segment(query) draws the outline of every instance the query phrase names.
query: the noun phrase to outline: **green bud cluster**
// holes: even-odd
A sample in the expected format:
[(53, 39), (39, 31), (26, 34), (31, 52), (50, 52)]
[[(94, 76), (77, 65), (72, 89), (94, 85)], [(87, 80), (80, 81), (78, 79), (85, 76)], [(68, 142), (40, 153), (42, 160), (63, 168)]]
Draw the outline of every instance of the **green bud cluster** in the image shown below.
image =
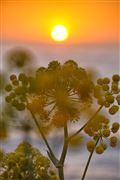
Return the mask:
[[(17, 76), (14, 74), (13, 73), (10, 77), (10, 79), (11, 83), (5, 86), (5, 88), (6, 92), (10, 93), (5, 97), (5, 99), (7, 103), (11, 103), (11, 105), (15, 107), (18, 111), (22, 111), (25, 110), (26, 105), (26, 101), (27, 89), (28, 89), (27, 84), (28, 80), (27, 82), (27, 78), (25, 74), (21, 73), (21, 75), (20, 73), (17, 79)], [(22, 80), (21, 78), (22, 76)]]
[[(114, 122), (112, 125), (112, 127), (110, 127), (109, 118), (108, 120), (105, 116), (101, 115), (97, 115), (94, 119), (87, 123), (86, 127), (84, 128), (84, 132), (92, 138), (92, 139), (87, 142), (86, 147), (87, 145), (87, 150), (90, 152), (94, 151), (94, 149), (97, 154), (101, 154), (106, 150), (108, 145), (106, 143), (106, 139), (108, 139), (110, 143), (109, 144), (110, 146), (115, 147), (117, 144), (117, 137), (115, 136), (111, 137), (113, 136), (110, 135), (117, 133), (120, 127), (120, 124), (118, 122)], [(96, 147), (95, 144), (95, 143), (99, 138), (99, 143)], [(112, 139), (114, 140), (111, 140)]]
[(116, 114), (118, 112), (120, 103), (120, 94), (119, 96), (120, 90), (119, 86), (120, 76), (116, 74), (112, 76), (112, 79), (111, 79), (107, 77), (103, 78), (99, 78), (97, 81), (97, 85), (94, 88), (94, 97), (98, 99), (97, 100), (98, 104), (107, 108), (108, 108), (108, 112), (112, 115)]
[(98, 134), (99, 136), (99, 131), (102, 131), (100, 130), (104, 131), (108, 128), (109, 122), (109, 118), (108, 120), (105, 116), (101, 115), (97, 115), (96, 117), (89, 122), (87, 124), (85, 128), (84, 127), (84, 132), (90, 136), (96, 139), (96, 135)]
[(32, 145), (27, 142), (22, 142), (24, 143), (19, 144), (17, 148), (14, 152), (6, 153), (2, 153), (0, 150), (0, 170), (2, 169), (1, 173), (0, 174), (0, 179), (3, 180), (17, 180), (21, 179), (26, 180), (30, 179), (37, 180), (59, 180), (59, 179), (56, 174), (52, 169), (50, 166), (50, 162), (48, 158), (42, 155), (40, 151), (32, 146)]
[(95, 143), (95, 141), (91, 140), (87, 142), (87, 149), (89, 152), (93, 152), (95, 150), (97, 154), (101, 154), (107, 149), (107, 145), (104, 143), (100, 143), (96, 148)]

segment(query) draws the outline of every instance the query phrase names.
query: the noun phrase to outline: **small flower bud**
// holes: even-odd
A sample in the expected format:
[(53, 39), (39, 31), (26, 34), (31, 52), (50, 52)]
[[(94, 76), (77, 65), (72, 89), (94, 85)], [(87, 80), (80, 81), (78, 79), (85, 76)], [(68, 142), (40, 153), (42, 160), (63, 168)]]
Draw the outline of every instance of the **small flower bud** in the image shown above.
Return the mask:
[(118, 91), (118, 83), (112, 83), (112, 91)]
[(12, 83), (13, 85), (18, 86), (19, 85), (19, 81), (15, 79), (12, 81)]
[(10, 96), (6, 96), (5, 99), (6, 102), (9, 103), (11, 102), (11, 97)]
[(102, 133), (103, 135), (103, 137), (109, 137), (110, 135), (110, 129), (104, 129)]
[(16, 107), (16, 105), (17, 107), (19, 103), (18, 100), (14, 99), (12, 102), (12, 106)]
[(118, 142), (118, 138), (116, 136), (112, 136), (110, 139), (110, 145), (111, 147), (115, 147), (116, 146)]
[(116, 98), (118, 105), (120, 105), (120, 96), (119, 94)]
[(92, 152), (94, 150), (95, 146), (95, 145), (94, 141), (90, 140), (92, 141), (88, 141), (87, 144), (87, 148), (89, 152)]
[(120, 78), (118, 74), (116, 74), (112, 76), (112, 80), (116, 82), (120, 80)]
[(106, 108), (110, 107), (110, 103), (106, 101), (105, 100), (104, 105)]
[(5, 90), (8, 92), (10, 92), (12, 90), (12, 86), (13, 85), (9, 84), (5, 86)]
[(109, 109), (109, 113), (112, 115), (114, 115), (119, 109), (120, 108), (116, 105), (114, 105)]
[(109, 86), (107, 84), (103, 84), (102, 87), (102, 88), (104, 91), (108, 91), (109, 90)]
[(18, 77), (18, 78), (20, 81), (24, 81), (26, 79), (26, 75), (24, 73), (20, 73)]
[(14, 74), (13, 73), (10, 77), (11, 82), (12, 81), (17, 79), (16, 75)]
[(118, 122), (114, 122), (112, 125), (112, 129), (111, 129), (113, 133), (116, 133), (119, 129), (120, 126)]
[(106, 97), (105, 97), (107, 102), (112, 104), (114, 101), (114, 96), (110, 95), (106, 95)]
[(97, 80), (97, 84), (102, 85), (103, 84), (103, 80), (104, 79), (100, 78)]
[(103, 79), (103, 84), (109, 84), (110, 83), (110, 79), (106, 77)]
[(107, 145), (105, 143), (101, 143), (101, 145), (105, 151), (107, 149)]
[(102, 145), (100, 145), (96, 147), (96, 153), (98, 154), (102, 154), (104, 151), (104, 149)]

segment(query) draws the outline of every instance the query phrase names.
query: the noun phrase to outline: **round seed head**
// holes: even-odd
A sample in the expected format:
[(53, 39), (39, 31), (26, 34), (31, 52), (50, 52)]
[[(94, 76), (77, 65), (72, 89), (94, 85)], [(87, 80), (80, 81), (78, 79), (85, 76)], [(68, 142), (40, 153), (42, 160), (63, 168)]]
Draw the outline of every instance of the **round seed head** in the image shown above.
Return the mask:
[(92, 141), (88, 141), (87, 144), (87, 148), (89, 152), (92, 152), (94, 150), (95, 146), (95, 145), (94, 141), (90, 140)]
[(112, 80), (116, 82), (118, 82), (120, 79), (119, 75), (117, 74), (116, 74), (112, 76)]
[(16, 107), (16, 105), (17, 107), (19, 103), (18, 100), (14, 99), (12, 102), (12, 106)]
[(107, 149), (107, 145), (105, 143), (101, 143), (101, 145), (105, 151)]
[(12, 83), (13, 85), (18, 86), (19, 85), (19, 81), (15, 79), (12, 81)]
[(106, 77), (103, 79), (103, 84), (109, 84), (110, 83), (110, 79)]
[(112, 104), (114, 101), (114, 96), (110, 95), (108, 95), (105, 97), (107, 102)]
[(110, 135), (110, 129), (104, 129), (102, 133), (103, 135), (103, 137), (109, 137)]
[(112, 115), (114, 115), (119, 109), (120, 108), (116, 105), (114, 105), (109, 109), (109, 113)]
[(109, 90), (109, 86), (107, 84), (103, 84), (102, 87), (102, 88), (104, 91), (108, 91)]
[(112, 129), (111, 129), (113, 133), (116, 133), (119, 129), (120, 126), (118, 122), (114, 122), (112, 125)]
[(8, 92), (10, 92), (12, 90), (12, 86), (13, 85), (9, 84), (5, 86), (5, 90)]
[(14, 75), (13, 73), (10, 77), (11, 82), (12, 81), (18, 78), (17, 77), (15, 74)]
[(118, 142), (118, 138), (116, 136), (112, 136), (110, 139), (110, 146), (112, 147), (116, 147)]
[(100, 145), (96, 147), (96, 153), (98, 154), (102, 154), (104, 151), (104, 149), (102, 145)]
[(103, 80), (104, 79), (100, 78), (97, 80), (97, 84), (102, 85), (103, 84)]
[(120, 96), (119, 94), (116, 98), (118, 105), (120, 105)]
[(118, 83), (112, 83), (112, 91), (118, 91)]
[(11, 102), (11, 97), (10, 96), (6, 96), (5, 99), (6, 102), (9, 103)]

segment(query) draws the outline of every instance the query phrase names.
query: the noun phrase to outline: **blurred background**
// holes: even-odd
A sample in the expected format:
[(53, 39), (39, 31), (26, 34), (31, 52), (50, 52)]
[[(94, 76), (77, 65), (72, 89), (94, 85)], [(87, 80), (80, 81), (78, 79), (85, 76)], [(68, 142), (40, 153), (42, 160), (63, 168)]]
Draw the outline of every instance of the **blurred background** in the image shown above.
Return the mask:
[[(1, 47), (0, 70), (1, 107), (0, 126), (0, 146), (9, 152), (15, 149), (19, 143), (24, 139), (29, 140), (35, 147), (39, 147), (43, 154), (46, 154), (46, 148), (36, 132), (33, 131), (32, 125), (30, 122), (30, 117), (23, 113), (22, 116), (4, 103), (4, 85), (8, 80), (10, 74), (13, 73), (25, 72), (32, 73), (35, 68), (41, 66), (47, 66), (50, 61), (54, 60), (58, 60), (62, 63), (69, 59), (74, 59), (82, 68), (86, 68), (93, 74), (95, 78), (107, 76), (110, 77), (114, 74), (118, 74), (120, 72), (119, 47), (119, 0), (113, 1), (103, 1), (91, 0), (93, 1), (81, 0), (58, 0), (43, 0), (0, 0), (1, 12)], [(98, 180), (102, 179), (111, 180), (118, 180), (120, 177), (119, 171), (120, 167), (120, 161), (119, 146), (113, 150), (111, 148), (101, 156), (94, 154), (92, 162), (89, 168), (86, 180)], [(66, 171), (66, 180), (79, 180), (85, 166), (89, 153), (84, 151), (84, 146), (70, 148), (66, 161), (65, 167)], [(49, 140), (54, 148), (54, 150), (58, 156), (61, 150), (62, 132), (55, 130), (50, 135)], [(66, 29), (68, 36), (64, 41), (59, 41), (59, 42), (52, 38), (51, 34), (55, 25), (63, 25)], [(73, 129), (79, 128), (79, 123), (71, 125)], [(119, 116), (118, 114), (113, 118), (109, 117), (113, 120), (119, 120)]]

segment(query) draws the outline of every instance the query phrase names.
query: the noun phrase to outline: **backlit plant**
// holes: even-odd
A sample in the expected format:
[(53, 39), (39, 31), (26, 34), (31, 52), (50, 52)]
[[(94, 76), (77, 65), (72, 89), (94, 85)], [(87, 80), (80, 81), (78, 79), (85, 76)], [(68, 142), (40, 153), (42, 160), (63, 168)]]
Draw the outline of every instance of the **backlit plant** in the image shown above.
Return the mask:
[[(53, 61), (48, 64), (48, 67), (41, 67), (37, 69), (34, 76), (29, 76), (24, 73), (20, 73), (18, 76), (13, 73), (10, 77), (10, 83), (6, 85), (5, 89), (8, 93), (5, 99), (7, 103), (9, 103), (19, 111), (28, 110), (31, 114), (36, 125), (48, 149), (48, 155), (54, 166), (58, 169), (59, 175), (60, 180), (64, 180), (64, 173), (63, 169), (68, 147), (73, 138), (83, 131), (86, 134), (90, 136), (90, 140), (87, 143), (87, 150), (91, 153), (89, 158), (84, 172), (82, 178), (82, 180), (84, 179), (93, 153), (95, 150), (97, 154), (102, 154), (106, 150), (108, 146), (114, 147), (117, 145), (118, 140), (116, 134), (119, 129), (119, 122), (114, 122), (111, 126), (110, 120), (103, 115), (98, 114), (102, 108), (106, 108), (110, 115), (114, 115), (118, 112), (120, 103), (120, 90), (119, 86), (120, 76), (118, 75), (113, 75), (112, 80), (106, 77), (102, 79), (97, 79), (97, 86), (92, 82), (87, 73), (84, 69), (79, 67), (76, 62), (72, 60), (68, 60), (62, 65), (57, 61)], [(48, 142), (44, 132), (44, 127), (49, 127), (64, 128), (64, 141), (63, 148), (61, 153), (60, 160), (56, 157)], [(99, 106), (98, 110), (92, 116), (83, 126), (74, 133), (71, 136), (68, 131), (68, 124), (73, 121), (81, 120), (81, 115), (87, 111), (87, 107), (89, 109), (95, 100), (96, 97)], [(108, 140), (108, 144), (107, 146), (106, 140)]]
[(0, 154), (0, 179), (3, 180), (21, 180), (19, 179), (25, 180), (29, 179), (30, 180), (58, 180), (58, 178), (55, 173), (51, 168), (50, 166), (50, 162), (48, 158), (42, 155), (38, 149), (34, 148), (30, 144), (26, 142), (22, 142), (17, 148), (14, 152), (8, 153), (4, 153), (1, 149)]

